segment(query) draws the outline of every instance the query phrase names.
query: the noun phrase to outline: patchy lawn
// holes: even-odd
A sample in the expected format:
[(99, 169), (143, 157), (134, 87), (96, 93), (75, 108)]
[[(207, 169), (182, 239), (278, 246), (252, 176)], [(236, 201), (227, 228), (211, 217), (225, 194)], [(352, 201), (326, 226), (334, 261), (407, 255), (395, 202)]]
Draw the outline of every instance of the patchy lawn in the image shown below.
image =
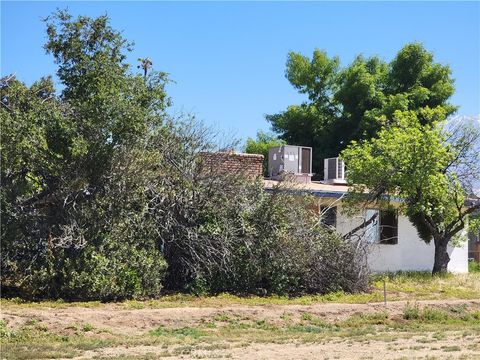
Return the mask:
[[(339, 303), (362, 304), (376, 302), (383, 302), (384, 298), (383, 291), (383, 280), (386, 284), (388, 301), (409, 300), (413, 301), (424, 300), (459, 299), (467, 300), (480, 298), (480, 273), (460, 274), (456, 275), (452, 274), (432, 277), (429, 273), (417, 272), (409, 272), (372, 276), (372, 289), (369, 293), (349, 294), (338, 292), (325, 295), (311, 295), (292, 298), (279, 296), (262, 297), (252, 296), (244, 297), (227, 294), (222, 294), (215, 296), (198, 296), (182, 294), (168, 295), (154, 300), (138, 301), (134, 300), (115, 303), (120, 307), (140, 309), (147, 308), (194, 307), (219, 307), (231, 305), (305, 305), (321, 303)], [(2, 300), (1, 305), (5, 308), (9, 308), (19, 306), (23, 308), (31, 307), (36, 308), (44, 307), (53, 308), (62, 308), (75, 306), (86, 307), (96, 307), (101, 305), (99, 301), (84, 302), (45, 301), (41, 302), (26, 302), (19, 299)]]
[(255, 297), (245, 298), (226, 295), (211, 297), (170, 296), (151, 301), (131, 301), (103, 304), (97, 302), (79, 303), (50, 302), (26, 303), (16, 300), (2, 301), (0, 329), (2, 359), (167, 359), (192, 358), (274, 359), (349, 359), (353, 358), (376, 359), (422, 358), (427, 359), (480, 359), (480, 276), (476, 274), (433, 278), (418, 274), (393, 275), (386, 279), (389, 301), (386, 306), (378, 301), (383, 300), (383, 278), (374, 279), (372, 293), (352, 295), (337, 293), (324, 296), (311, 296), (292, 299), (277, 297), (259, 298)]

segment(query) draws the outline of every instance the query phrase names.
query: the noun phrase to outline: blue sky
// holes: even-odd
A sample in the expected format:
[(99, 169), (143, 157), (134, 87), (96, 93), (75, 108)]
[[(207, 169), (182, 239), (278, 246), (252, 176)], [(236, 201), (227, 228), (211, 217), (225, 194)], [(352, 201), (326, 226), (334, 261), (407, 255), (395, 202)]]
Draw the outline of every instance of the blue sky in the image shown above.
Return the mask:
[(296, 93), (284, 76), (286, 56), (289, 51), (296, 51), (310, 56), (314, 48), (326, 50), (329, 55), (339, 55), (343, 65), (350, 63), (357, 54), (377, 55), (387, 61), (391, 60), (399, 49), (407, 42), (420, 41), (434, 54), (436, 61), (451, 65), (457, 89), (452, 102), (460, 106), (459, 115), (476, 115), (480, 114), (480, 2), (336, 2), (193, 2), (1, 2), (1, 75), (16, 73), (17, 77), (29, 84), (41, 76), (55, 73), (56, 68), (51, 56), (44, 53), (45, 31), (41, 18), (58, 8), (68, 7), (72, 14), (93, 16), (108, 13), (113, 27), (122, 31), (126, 38), (135, 42), (134, 52), (128, 56), (130, 63), (135, 64), (138, 57), (150, 57), (156, 69), (168, 72), (176, 83), (169, 86), (168, 91), (174, 102), (172, 112), (191, 112), (207, 123), (239, 138), (254, 136), (257, 130), (269, 130), (263, 115), (279, 112), (289, 105), (302, 102), (305, 96)]

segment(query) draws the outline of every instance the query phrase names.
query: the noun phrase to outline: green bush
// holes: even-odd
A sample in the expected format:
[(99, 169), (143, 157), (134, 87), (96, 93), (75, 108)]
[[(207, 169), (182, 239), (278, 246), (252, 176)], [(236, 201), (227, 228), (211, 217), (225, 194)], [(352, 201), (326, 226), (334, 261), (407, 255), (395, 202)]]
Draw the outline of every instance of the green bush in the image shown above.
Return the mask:
[(479, 272), (480, 272), (480, 263), (472, 260), (468, 262), (468, 269), (470, 273)]
[[(151, 199), (149, 194), (145, 189), (151, 186), (156, 173), (153, 167), (157, 159), (136, 145), (118, 149), (113, 158), (108, 177), (102, 184), (102, 191), (89, 198), (84, 198), (70, 206), (53, 203), (43, 211), (63, 214), (63, 218), (58, 217), (51, 219), (50, 235), (46, 238), (28, 238), (21, 242), (10, 242), (4, 250), (17, 256), (18, 260), (9, 264), (7, 282), (10, 286), (4, 292), (4, 296), (12, 295), (30, 299), (61, 298), (68, 300), (116, 300), (159, 296), (166, 271), (166, 265), (157, 238), (156, 224), (153, 214), (146, 210)], [(26, 242), (31, 247), (27, 253), (22, 247)], [(40, 244), (40, 248), (35, 248), (32, 244)]]

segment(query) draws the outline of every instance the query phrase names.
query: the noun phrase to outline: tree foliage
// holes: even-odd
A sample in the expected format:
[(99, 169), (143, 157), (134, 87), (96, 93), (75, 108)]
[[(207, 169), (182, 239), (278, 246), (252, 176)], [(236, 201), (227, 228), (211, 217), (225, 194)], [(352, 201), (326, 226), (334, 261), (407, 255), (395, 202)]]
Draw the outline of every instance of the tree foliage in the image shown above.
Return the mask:
[(269, 176), (268, 171), (268, 154), (270, 148), (286, 144), (285, 140), (278, 139), (275, 135), (259, 131), (255, 139), (249, 137), (246, 142), (245, 149), (245, 153), (256, 154), (260, 154), (264, 156), (263, 167), (263, 172), (264, 176)]
[(187, 119), (172, 119), (164, 112), (170, 102), (165, 92), (166, 74), (153, 71), (150, 59), (143, 59), (143, 74), (132, 72), (125, 59), (132, 46), (112, 27), (105, 15), (95, 19), (80, 16), (74, 19), (66, 11), (59, 11), (46, 19), (48, 39), (44, 49), (55, 58), (62, 89), (58, 94), (50, 78), (43, 78), (29, 87), (12, 76), (1, 79), (1, 239), (2, 296), (20, 296), (31, 299), (60, 298), (75, 300), (112, 300), (158, 296), (163, 286), (173, 290), (218, 292), (222, 291), (291, 294), (337, 290), (358, 291), (367, 287), (367, 275), (363, 254), (353, 242), (349, 242), (322, 228), (303, 204), (293, 205), (302, 199), (285, 192), (266, 194), (261, 183), (221, 171), (221, 167), (209, 168), (201, 154), (217, 150), (215, 138), (204, 128)]
[(341, 153), (348, 167), (348, 182), (352, 189), (348, 199), (354, 204), (363, 204), (374, 201), (382, 207), (382, 202), (388, 205), (394, 196), (400, 203), (400, 208), (416, 226), (421, 238), (427, 242), (434, 240), (436, 250), (434, 272), (446, 271), (449, 259), (447, 251), (447, 246), (455, 235), (467, 227), (469, 214), (480, 208), (480, 204), (467, 199), (472, 190), (467, 185), (474, 183), (473, 178), (479, 179), (478, 166), (480, 156), (476, 150), (480, 137), (478, 132), (467, 132), (457, 129), (456, 133), (449, 133), (444, 130), (445, 111), (440, 107), (433, 109), (427, 107), (417, 111), (397, 111), (393, 114), (392, 121), (382, 127), (376, 138), (359, 142), (353, 142)]
[(371, 139), (380, 128), (391, 120), (395, 111), (414, 111), (422, 123), (428, 122), (429, 118), (423, 118), (421, 109), (427, 107), (434, 108), (442, 106), (448, 116), (457, 109), (447, 102), (454, 90), (450, 67), (434, 62), (433, 55), (418, 43), (411, 43), (404, 46), (389, 64), (376, 57), (365, 58), (360, 55), (347, 67), (341, 69), (339, 58), (330, 57), (323, 51), (315, 50), (311, 59), (298, 53), (289, 52), (286, 69), (286, 76), (289, 81), (299, 92), (308, 95), (308, 100), (301, 104), (289, 106), (284, 112), (267, 116), (267, 120), (272, 124), (272, 128), (281, 138), (289, 143), (311, 146), (315, 149), (313, 161), (313, 170), (317, 173), (323, 173), (323, 159), (336, 156), (353, 140)]
[[(163, 73), (152, 73), (145, 79), (139, 74), (132, 73), (124, 55), (130, 48), (120, 34), (109, 26), (107, 17), (73, 19), (66, 11), (60, 11), (46, 19), (48, 40), (44, 48), (52, 54), (59, 67), (57, 74), (63, 86), (61, 94), (56, 93), (51, 78), (44, 78), (28, 87), (11, 76), (2, 79), (1, 117), (2, 127), (2, 167), (1, 172), (2, 230), (2, 288), (17, 291), (31, 297), (45, 297), (96, 298), (109, 299), (158, 293), (165, 266), (149, 224), (149, 217), (139, 213), (132, 217), (132, 209), (140, 209), (148, 202), (147, 198), (135, 197), (140, 190), (134, 187), (137, 174), (128, 174), (118, 161), (123, 148), (131, 148), (149, 132), (162, 125), (169, 101), (164, 90), (166, 79)], [(132, 176), (132, 186), (120, 191), (112, 181), (123, 183), (126, 176)], [(140, 285), (151, 281), (153, 286), (145, 288)], [(127, 241), (127, 235), (131, 230), (135, 233)]]

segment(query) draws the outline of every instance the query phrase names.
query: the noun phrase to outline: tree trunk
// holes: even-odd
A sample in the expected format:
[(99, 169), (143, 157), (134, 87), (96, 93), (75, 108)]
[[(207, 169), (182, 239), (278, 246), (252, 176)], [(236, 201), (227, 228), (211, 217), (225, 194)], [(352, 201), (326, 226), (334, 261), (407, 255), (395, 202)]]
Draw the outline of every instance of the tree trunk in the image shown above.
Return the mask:
[(435, 253), (434, 264), (432, 272), (433, 275), (442, 273), (446, 273), (447, 271), (448, 264), (450, 260), (447, 250), (448, 241), (449, 239), (442, 238), (440, 239), (434, 239), (435, 243)]

